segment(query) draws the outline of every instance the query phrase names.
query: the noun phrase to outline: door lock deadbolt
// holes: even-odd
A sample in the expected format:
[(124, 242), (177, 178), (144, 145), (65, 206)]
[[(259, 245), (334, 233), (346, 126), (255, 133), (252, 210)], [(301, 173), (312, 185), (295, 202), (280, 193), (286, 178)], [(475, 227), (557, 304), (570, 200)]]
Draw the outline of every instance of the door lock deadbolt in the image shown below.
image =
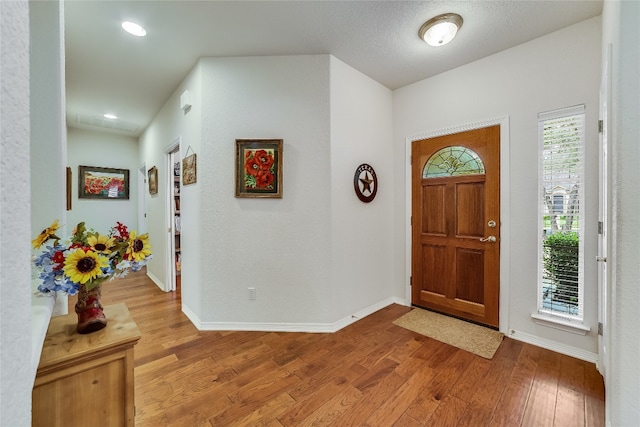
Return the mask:
[(490, 220), (487, 225), (488, 225), (488, 227), (492, 228), (496, 227), (497, 224), (496, 223), (494, 220)]

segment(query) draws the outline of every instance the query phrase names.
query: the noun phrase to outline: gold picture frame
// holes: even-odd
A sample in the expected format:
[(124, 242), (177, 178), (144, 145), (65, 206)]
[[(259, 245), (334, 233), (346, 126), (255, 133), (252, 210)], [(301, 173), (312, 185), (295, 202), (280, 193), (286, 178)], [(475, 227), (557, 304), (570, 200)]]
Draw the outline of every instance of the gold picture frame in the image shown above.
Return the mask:
[(157, 168), (158, 167), (154, 166), (148, 170), (148, 182), (149, 192), (152, 196), (158, 193), (158, 173)]
[(182, 159), (182, 180), (183, 185), (193, 184), (197, 182), (197, 157), (195, 153), (194, 153)]
[(283, 139), (236, 139), (236, 174), (235, 197), (242, 198), (282, 198), (282, 185)]
[(71, 167), (66, 167), (66, 210), (68, 211), (72, 210), (72, 171)]
[(78, 190), (78, 197), (88, 199), (120, 200), (124, 199), (129, 200), (129, 169), (123, 169), (87, 166), (79, 165)]

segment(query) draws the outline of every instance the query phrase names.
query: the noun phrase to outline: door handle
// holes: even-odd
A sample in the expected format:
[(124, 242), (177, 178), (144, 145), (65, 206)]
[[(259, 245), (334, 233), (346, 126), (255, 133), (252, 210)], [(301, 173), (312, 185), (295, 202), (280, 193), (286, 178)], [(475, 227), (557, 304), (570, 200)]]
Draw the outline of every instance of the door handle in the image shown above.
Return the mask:
[(494, 236), (489, 236), (487, 237), (478, 239), (482, 242), (496, 242), (497, 240), (498, 239)]

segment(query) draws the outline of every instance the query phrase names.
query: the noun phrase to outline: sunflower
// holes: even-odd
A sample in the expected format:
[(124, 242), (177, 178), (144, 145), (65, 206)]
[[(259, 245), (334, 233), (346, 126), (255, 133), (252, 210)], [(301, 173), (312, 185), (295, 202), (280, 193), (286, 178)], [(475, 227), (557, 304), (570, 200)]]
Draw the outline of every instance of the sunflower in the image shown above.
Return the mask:
[(34, 249), (38, 249), (47, 241), (52, 238), (56, 239), (56, 241), (60, 239), (59, 237), (55, 235), (56, 232), (60, 227), (58, 220), (55, 220), (49, 227), (45, 229), (32, 241), (32, 245)]
[(149, 236), (146, 233), (139, 236), (138, 237), (135, 231), (131, 231), (127, 249), (123, 258), (132, 261), (142, 261), (151, 254), (151, 247), (148, 240)]
[(69, 278), (74, 283), (84, 284), (98, 277), (102, 274), (102, 268), (106, 268), (109, 266), (107, 257), (102, 256), (97, 253), (90, 250), (85, 251), (82, 247), (74, 250), (67, 255), (64, 264), (64, 272)]
[(105, 235), (98, 234), (94, 235), (90, 235), (87, 239), (87, 244), (96, 252), (103, 254), (110, 254), (112, 251), (112, 249), (115, 245), (115, 239)]

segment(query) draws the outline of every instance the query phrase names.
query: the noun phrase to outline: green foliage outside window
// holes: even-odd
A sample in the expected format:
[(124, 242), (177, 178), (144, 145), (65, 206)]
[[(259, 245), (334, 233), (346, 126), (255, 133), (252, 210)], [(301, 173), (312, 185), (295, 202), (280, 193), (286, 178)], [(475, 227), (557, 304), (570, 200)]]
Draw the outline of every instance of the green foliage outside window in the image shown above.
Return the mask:
[(578, 279), (579, 257), (579, 237), (576, 232), (568, 231), (566, 232), (559, 232), (549, 235), (545, 240), (543, 244), (543, 262), (546, 278), (552, 281), (555, 286), (553, 290), (549, 290), (552, 299), (556, 302), (573, 306), (578, 306), (578, 298), (579, 284)]

